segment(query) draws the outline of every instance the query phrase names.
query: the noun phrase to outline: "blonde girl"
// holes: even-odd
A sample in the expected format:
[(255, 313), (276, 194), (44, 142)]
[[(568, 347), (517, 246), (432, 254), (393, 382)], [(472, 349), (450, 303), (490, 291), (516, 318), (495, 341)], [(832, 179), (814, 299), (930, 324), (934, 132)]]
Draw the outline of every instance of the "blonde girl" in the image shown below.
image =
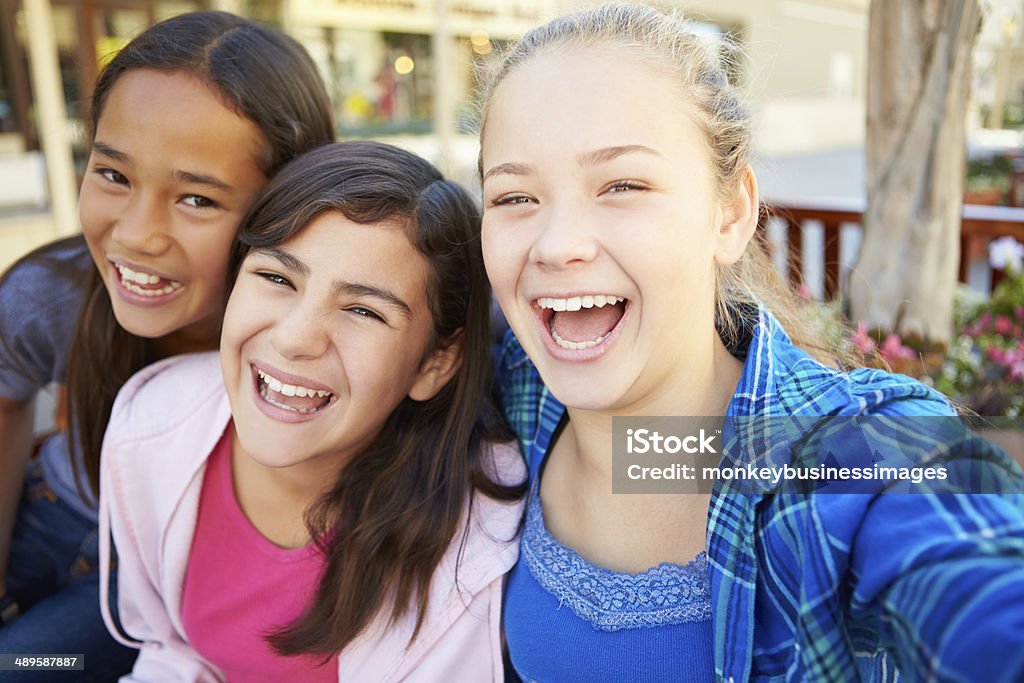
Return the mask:
[[(719, 46), (697, 35), (684, 21), (644, 6), (605, 5), (556, 19), (530, 32), (506, 54), (487, 89), (479, 157), (484, 195), (483, 246), (488, 275), (512, 329), (499, 364), (505, 408), (528, 458), (532, 482), (520, 559), (507, 584), (504, 623), (512, 666), (525, 681), (667, 681), (937, 680), (1016, 681), (1024, 678), (1024, 520), (1019, 496), (722, 494), (614, 495), (612, 416), (862, 416), (951, 415), (946, 399), (911, 379), (865, 368), (844, 372), (807, 354), (816, 345), (787, 303), (756, 240), (759, 191), (752, 171), (749, 110), (730, 83)], [(935, 445), (911, 436), (908, 440), (924, 450)]]

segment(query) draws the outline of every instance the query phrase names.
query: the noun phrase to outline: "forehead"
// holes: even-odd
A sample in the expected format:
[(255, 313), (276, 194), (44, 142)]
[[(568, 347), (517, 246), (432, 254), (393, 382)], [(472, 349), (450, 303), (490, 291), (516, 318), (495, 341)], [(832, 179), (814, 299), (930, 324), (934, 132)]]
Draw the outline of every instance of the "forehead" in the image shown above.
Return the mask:
[(332, 278), (342, 278), (388, 288), (404, 288), (410, 296), (417, 291), (424, 293), (428, 261), (411, 242), (403, 224), (393, 221), (364, 224), (354, 222), (338, 211), (327, 211), (317, 215), (302, 229), (278, 247), (297, 255), (314, 272)]
[(535, 140), (544, 146), (554, 144), (593, 149), (625, 144), (640, 144), (666, 152), (692, 155), (696, 148), (706, 148), (706, 138), (695, 108), (689, 101), (686, 90), (669, 69), (656, 66), (652, 58), (622, 47), (597, 47), (580, 50), (547, 50), (530, 58), (508, 74), (495, 90), (487, 108), (481, 143), (485, 166), (507, 160), (489, 158), (495, 155), (512, 154)]
[(259, 127), (227, 106), (220, 95), (193, 75), (183, 72), (167, 72), (150, 69), (134, 69), (121, 76), (108, 93), (96, 125), (96, 140), (109, 144), (130, 155), (153, 159), (154, 150), (162, 152), (157, 158), (168, 156), (180, 160), (178, 165), (191, 161), (222, 166), (227, 173), (234, 166), (258, 166), (258, 160), (264, 156), (265, 139)]

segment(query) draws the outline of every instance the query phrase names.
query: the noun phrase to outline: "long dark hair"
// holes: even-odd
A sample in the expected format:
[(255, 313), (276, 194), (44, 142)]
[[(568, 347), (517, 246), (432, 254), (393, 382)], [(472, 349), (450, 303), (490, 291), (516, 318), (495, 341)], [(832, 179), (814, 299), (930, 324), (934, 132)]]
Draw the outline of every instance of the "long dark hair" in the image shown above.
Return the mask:
[(269, 635), (269, 640), (280, 654), (314, 653), (330, 656), (341, 650), (388, 604), (393, 621), (414, 607), (418, 611), (414, 639), (427, 608), (430, 578), (453, 540), (477, 490), (498, 500), (515, 500), (524, 493), (525, 485), (505, 486), (487, 476), (482, 449), (486, 443), (512, 439), (493, 400), (489, 340), (490, 292), (479, 243), (479, 210), (466, 191), (416, 155), (382, 143), (353, 140), (319, 148), (287, 164), (268, 185), (243, 222), (234, 261), (236, 270), (248, 249), (280, 245), (301, 231), (315, 216), (332, 210), (359, 224), (386, 222), (402, 225), (410, 241), (429, 263), (427, 294), (433, 322), (434, 349), (457, 343), (461, 345), (461, 363), (457, 372), (432, 399), (420, 402), (405, 398), (389, 416), (373, 443), (344, 467), (330, 489), (306, 511), (306, 525), (327, 559), (314, 599), (295, 622)]
[[(126, 45), (108, 64), (99, 76), (92, 98), (91, 129), (93, 136), (111, 90), (124, 74), (137, 69), (187, 73), (198, 78), (220, 96), (227, 106), (257, 125), (264, 137), (265, 153), (259, 163), (268, 177), (292, 157), (334, 139), (329, 97), (311, 59), (297, 42), (271, 28), (228, 13), (209, 11), (180, 15), (155, 24)], [(132, 374), (160, 357), (152, 341), (128, 333), (117, 322), (100, 274), (92, 269), (70, 352), (67, 380), (72, 448), (81, 448), (84, 471), (94, 492), (98, 490), (100, 450), (116, 393)], [(218, 340), (210, 339), (211, 349)]]

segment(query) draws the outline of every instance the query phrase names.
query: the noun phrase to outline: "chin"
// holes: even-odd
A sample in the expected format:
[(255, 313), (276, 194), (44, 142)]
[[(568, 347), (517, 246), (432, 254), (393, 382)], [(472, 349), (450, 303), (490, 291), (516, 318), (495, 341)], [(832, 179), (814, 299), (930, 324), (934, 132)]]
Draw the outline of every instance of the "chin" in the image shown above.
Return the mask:
[(168, 324), (166, 320), (152, 320), (142, 319), (133, 312), (123, 312), (114, 307), (114, 316), (119, 326), (132, 335), (139, 337), (153, 339), (163, 337), (182, 327)]
[(551, 379), (544, 378), (545, 384), (558, 401), (568, 408), (590, 411), (601, 411), (610, 409), (619, 402), (625, 392), (602, 382), (595, 382), (588, 374), (576, 371), (576, 377), (557, 377), (558, 373), (548, 373)]

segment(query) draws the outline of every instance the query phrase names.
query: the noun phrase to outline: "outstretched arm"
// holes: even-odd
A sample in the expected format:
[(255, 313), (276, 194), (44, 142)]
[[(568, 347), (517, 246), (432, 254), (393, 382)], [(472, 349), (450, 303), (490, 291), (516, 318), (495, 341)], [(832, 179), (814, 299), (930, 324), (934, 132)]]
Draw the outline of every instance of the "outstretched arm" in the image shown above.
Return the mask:
[(883, 641), (896, 658), (906, 680), (1014, 682), (1024, 680), (1024, 514), (1021, 497), (977, 494), (908, 495), (881, 495), (871, 507), (856, 541), (853, 570), (859, 575), (852, 608), (877, 616), (884, 626)]

